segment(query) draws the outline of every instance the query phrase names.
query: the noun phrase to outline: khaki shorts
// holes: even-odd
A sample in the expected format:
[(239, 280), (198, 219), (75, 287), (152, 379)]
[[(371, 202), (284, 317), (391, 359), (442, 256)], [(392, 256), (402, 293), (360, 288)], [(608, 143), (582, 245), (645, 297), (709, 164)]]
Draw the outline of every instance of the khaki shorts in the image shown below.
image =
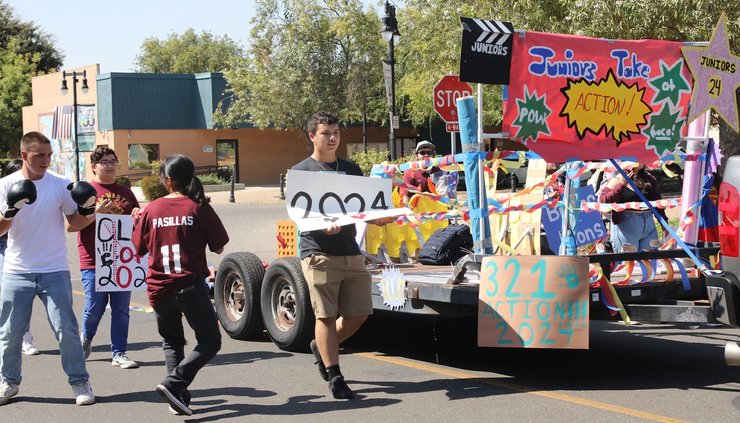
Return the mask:
[(367, 271), (364, 255), (346, 256), (312, 255), (301, 260), (302, 271), (306, 278), (314, 314), (318, 318), (365, 316), (372, 314), (371, 274)]

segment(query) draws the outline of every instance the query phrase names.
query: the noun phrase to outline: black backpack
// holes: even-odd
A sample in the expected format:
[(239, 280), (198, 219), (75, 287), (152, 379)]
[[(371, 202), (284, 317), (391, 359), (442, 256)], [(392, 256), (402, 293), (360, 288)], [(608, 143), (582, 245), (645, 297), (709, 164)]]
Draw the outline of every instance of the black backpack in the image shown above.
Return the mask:
[(453, 263), (469, 252), (473, 247), (473, 240), (469, 226), (464, 224), (451, 224), (446, 227), (436, 230), (423, 245), (419, 253), (418, 259), (422, 264), (437, 265), (444, 265)]

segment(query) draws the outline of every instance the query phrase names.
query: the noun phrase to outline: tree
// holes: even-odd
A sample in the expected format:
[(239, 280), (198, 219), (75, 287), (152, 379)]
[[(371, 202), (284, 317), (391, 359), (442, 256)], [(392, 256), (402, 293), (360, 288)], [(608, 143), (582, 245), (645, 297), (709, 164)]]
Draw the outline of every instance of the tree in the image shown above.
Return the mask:
[(382, 94), (382, 67), (383, 46), (379, 33), (379, 18), (372, 10), (364, 11), (359, 0), (258, 0), (256, 14), (253, 19), (248, 56), (225, 75), (230, 87), (228, 109), (214, 119), (225, 126), (242, 124), (245, 118), (258, 127), (291, 128), (302, 128), (308, 142), (305, 125), (309, 117), (318, 110), (328, 110), (336, 113), (345, 121), (359, 121), (364, 108), (371, 121), (382, 122), (387, 113)]
[(30, 54), (19, 54), (15, 52), (18, 48), (19, 43), (14, 37), (8, 41), (7, 48), (0, 50), (0, 151), (17, 150), (19, 141), (22, 135), (22, 107), (29, 104), (32, 96), (31, 83), (31, 77), (35, 75), (40, 57), (40, 53)]
[(244, 55), (243, 47), (225, 35), (221, 37), (215, 36), (210, 31), (203, 31), (199, 36), (191, 27), (181, 35), (172, 33), (164, 41), (154, 37), (150, 37), (144, 40), (140, 48), (140, 53), (135, 60), (136, 72), (159, 73), (184, 73), (223, 72), (233, 67), (237, 60)]
[(56, 70), (62, 63), (62, 57), (53, 44), (53, 37), (44, 33), (33, 23), (21, 21), (14, 16), (13, 10), (5, 1), (0, 0), (0, 151), (18, 150), (18, 141), (22, 134), (22, 107), (30, 104), (32, 100), (31, 79), (35, 76)]
[(11, 39), (15, 38), (16, 42), (15, 53), (23, 55), (26, 57), (34, 57), (35, 54), (39, 54), (35, 69), (36, 74), (43, 74), (55, 71), (61, 67), (63, 62), (63, 57), (56, 49), (54, 45), (54, 37), (40, 30), (39, 27), (32, 22), (23, 22), (14, 16), (13, 8), (4, 1), (0, 0), (0, 50), (6, 50)]

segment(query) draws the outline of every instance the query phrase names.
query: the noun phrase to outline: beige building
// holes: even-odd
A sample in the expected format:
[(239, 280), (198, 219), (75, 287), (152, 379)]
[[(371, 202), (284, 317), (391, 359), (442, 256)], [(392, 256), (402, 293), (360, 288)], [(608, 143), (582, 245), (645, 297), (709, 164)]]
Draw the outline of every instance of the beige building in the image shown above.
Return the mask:
[[(175, 74), (99, 73), (99, 64), (67, 71), (67, 94), (62, 93), (63, 72), (34, 77), (32, 81), (32, 105), (23, 108), (23, 131), (41, 131), (51, 139), (54, 151), (53, 170), (75, 180), (75, 156), (79, 156), (81, 178), (90, 179), (89, 152), (97, 145), (107, 145), (115, 150), (121, 163), (119, 173), (136, 180), (148, 174), (151, 162), (176, 153), (186, 154), (194, 161), (200, 174), (214, 172), (218, 169), (234, 166), (236, 181), (250, 186), (278, 184), (280, 174), (310, 154), (309, 144), (300, 130), (278, 130), (249, 127), (234, 129), (215, 129), (211, 118), (220, 100), (224, 97), (225, 81), (222, 74), (210, 73), (191, 75)], [(359, 151), (364, 149), (362, 127), (343, 128), (339, 157), (347, 157), (349, 151)], [(388, 128), (367, 127), (367, 141), (370, 148), (387, 150)], [(418, 138), (408, 127), (396, 131), (397, 151), (409, 153)], [(77, 136), (80, 153), (75, 153), (75, 135), (72, 126), (76, 90)], [(77, 73), (77, 83), (73, 83), (72, 71)], [(83, 91), (83, 71), (87, 89)]]

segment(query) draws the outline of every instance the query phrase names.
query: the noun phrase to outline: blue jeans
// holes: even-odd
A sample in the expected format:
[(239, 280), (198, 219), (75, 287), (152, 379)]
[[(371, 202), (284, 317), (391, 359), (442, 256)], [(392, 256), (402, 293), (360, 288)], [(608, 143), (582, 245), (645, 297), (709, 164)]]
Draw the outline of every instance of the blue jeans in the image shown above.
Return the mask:
[(652, 213), (648, 212), (635, 212), (625, 211), (620, 214), (620, 223), (612, 225), (611, 232), (611, 237), (612, 247), (614, 252), (622, 252), (622, 247), (624, 243), (629, 243), (636, 247), (636, 251), (641, 251), (658, 245), (651, 245), (651, 241), (656, 244), (658, 240), (657, 231)]
[[(199, 370), (207, 364), (217, 353), (221, 347), (221, 335), (217, 317), (209, 296), (208, 285), (202, 279), (192, 281), (194, 283), (171, 297), (153, 305), (159, 333), (163, 339), (162, 347), (164, 352), (167, 375), (162, 383), (177, 393), (181, 392), (191, 384)], [(194, 333), (198, 343), (186, 357), (184, 353), (185, 340), (182, 322), (183, 314)]]
[(85, 305), (82, 317), (82, 334), (85, 339), (92, 340), (96, 333), (101, 319), (109, 302), (111, 309), (111, 327), (110, 331), (112, 355), (126, 352), (129, 327), (129, 307), (131, 296), (131, 291), (115, 292), (95, 292), (95, 269), (85, 269), (80, 272), (85, 294)]
[(48, 319), (58, 342), (63, 369), (67, 375), (69, 384), (77, 384), (87, 382), (89, 378), (79, 335), (78, 323), (72, 307), (72, 293), (71, 280), (69, 270), (60, 272), (19, 274), (4, 273), (0, 298), (0, 374), (4, 380), (14, 384), (21, 384), (21, 376), (22, 338), (31, 315), (34, 298), (38, 296), (46, 308)]

